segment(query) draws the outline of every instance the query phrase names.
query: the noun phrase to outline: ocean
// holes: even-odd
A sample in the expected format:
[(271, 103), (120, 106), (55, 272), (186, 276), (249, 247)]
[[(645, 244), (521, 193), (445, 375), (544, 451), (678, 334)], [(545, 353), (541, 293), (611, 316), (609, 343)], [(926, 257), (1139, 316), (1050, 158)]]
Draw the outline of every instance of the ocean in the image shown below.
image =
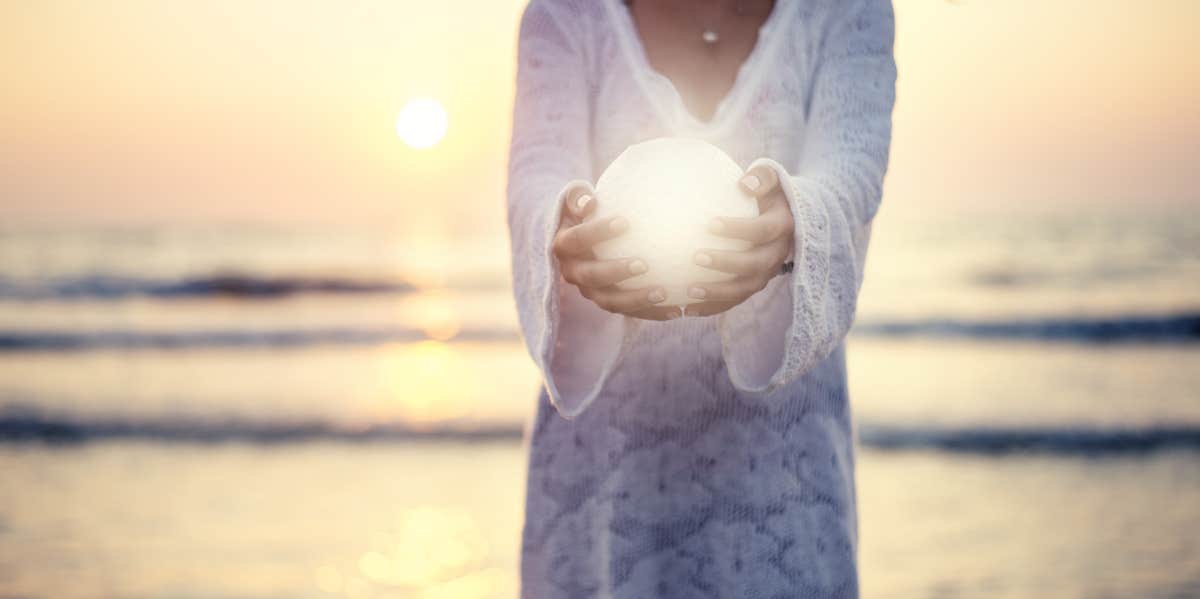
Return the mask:
[[(523, 432), (540, 382), (517, 334), (503, 231), (415, 241), (387, 231), (253, 225), (127, 227), (0, 225), (0, 597), (255, 598), (515, 597), (524, 477)], [(858, 433), (859, 556), (864, 598), (1084, 597), (1200, 598), (1200, 213), (1188, 208), (1143, 212), (929, 210), (937, 216), (892, 216), (885, 207), (876, 223), (856, 324), (847, 343), (851, 395)]]

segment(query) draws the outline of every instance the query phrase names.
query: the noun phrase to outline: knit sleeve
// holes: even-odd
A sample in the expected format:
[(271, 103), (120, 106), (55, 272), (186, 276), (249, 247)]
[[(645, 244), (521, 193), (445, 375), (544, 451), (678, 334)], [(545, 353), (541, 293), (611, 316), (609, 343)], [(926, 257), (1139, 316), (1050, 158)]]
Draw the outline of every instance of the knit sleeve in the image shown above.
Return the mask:
[(725, 313), (720, 323), (724, 355), (733, 384), (743, 392), (767, 394), (783, 387), (827, 358), (841, 343), (853, 323), (872, 220), (880, 204), (883, 179), (887, 166), (891, 132), (891, 114), (895, 97), (896, 68), (893, 56), (894, 16), (890, 0), (859, 0), (838, 4), (822, 44), (818, 46), (807, 109), (808, 128), (801, 159), (794, 173), (770, 158), (757, 159), (749, 168), (765, 164), (776, 172), (795, 221), (795, 270), (789, 275), (776, 277), (765, 290)]
[(524, 342), (542, 374), (551, 401), (566, 419), (577, 416), (598, 396), (637, 325), (630, 319), (606, 312), (581, 296), (577, 289), (563, 280), (550, 246), (559, 224), (562, 201), (577, 187), (591, 188), (589, 96), (582, 52), (582, 36), (570, 14), (557, 14), (556, 7), (539, 0), (532, 0), (522, 16), (518, 42), (516, 95), (508, 167), (507, 210), (512, 256), (513, 285)]

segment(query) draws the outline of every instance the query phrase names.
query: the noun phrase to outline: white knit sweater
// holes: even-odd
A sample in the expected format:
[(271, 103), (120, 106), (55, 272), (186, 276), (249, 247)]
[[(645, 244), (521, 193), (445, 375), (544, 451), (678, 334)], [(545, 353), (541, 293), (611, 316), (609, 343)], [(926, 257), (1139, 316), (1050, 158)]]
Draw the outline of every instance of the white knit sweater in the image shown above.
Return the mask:
[[(514, 285), (522, 332), (546, 383), (529, 437), (531, 451), (522, 557), (522, 592), (524, 597), (857, 597), (853, 429), (848, 402), (842, 342), (853, 320), (872, 219), (878, 207), (887, 162), (896, 73), (892, 52), (894, 22), (890, 0), (778, 0), (730, 91), (708, 123), (691, 116), (672, 83), (649, 65), (631, 16), (619, 0), (532, 0), (521, 22), (508, 195)], [(796, 267), (742, 304), (718, 316), (661, 322), (642, 321), (603, 312), (562, 280), (550, 249), (563, 197), (576, 185), (588, 185), (630, 144), (661, 136), (700, 137), (724, 149), (745, 168), (761, 161), (777, 171), (795, 221)]]

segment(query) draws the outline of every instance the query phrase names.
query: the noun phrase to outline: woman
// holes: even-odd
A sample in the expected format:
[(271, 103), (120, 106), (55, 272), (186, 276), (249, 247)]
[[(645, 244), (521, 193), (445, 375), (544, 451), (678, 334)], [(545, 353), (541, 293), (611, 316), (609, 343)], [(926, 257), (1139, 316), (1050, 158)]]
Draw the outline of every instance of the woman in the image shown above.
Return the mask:
[[(842, 341), (852, 322), (872, 219), (878, 207), (887, 160), (895, 82), (892, 9), (889, 0), (531, 0), (521, 23), (508, 196), (515, 290), (523, 336), (546, 381), (529, 438), (531, 451), (521, 568), (523, 597), (854, 597), (858, 596), (853, 441)], [(686, 317), (657, 306), (662, 290), (620, 291), (613, 284), (645, 269), (637, 257), (613, 261), (594, 260), (590, 245), (622, 232), (622, 219), (582, 221), (601, 201), (590, 185), (627, 145), (663, 136), (700, 137), (720, 147), (747, 169), (740, 185), (759, 199), (761, 217), (714, 222), (714, 231), (753, 242), (746, 252), (698, 252), (696, 262), (738, 275), (732, 282), (694, 286), (689, 293), (705, 301), (689, 307)]]

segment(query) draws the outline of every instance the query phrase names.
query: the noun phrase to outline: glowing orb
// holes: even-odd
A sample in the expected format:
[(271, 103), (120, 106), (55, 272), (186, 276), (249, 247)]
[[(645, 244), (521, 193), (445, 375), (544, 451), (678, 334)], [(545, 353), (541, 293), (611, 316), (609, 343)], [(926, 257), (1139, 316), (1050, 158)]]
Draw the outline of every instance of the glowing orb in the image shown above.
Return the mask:
[(660, 305), (679, 306), (698, 302), (687, 296), (687, 288), (692, 283), (728, 280), (735, 276), (694, 264), (694, 255), (700, 249), (747, 250), (750, 242), (710, 234), (707, 227), (715, 217), (752, 217), (758, 215), (757, 201), (737, 187), (744, 170), (719, 148), (701, 140), (681, 138), (660, 138), (631, 146), (613, 161), (597, 181), (596, 189), (597, 207), (589, 219), (621, 215), (629, 220), (630, 228), (620, 236), (596, 245), (593, 251), (599, 259), (640, 258), (648, 264), (648, 272), (617, 284), (623, 290), (661, 285), (667, 290), (667, 300)]
[(437, 101), (427, 98), (420, 98), (409, 101), (400, 112), (396, 121), (396, 130), (399, 137), (409, 146), (416, 149), (422, 149), (432, 147), (442, 140), (446, 132), (448, 124), (448, 117), (446, 111)]

